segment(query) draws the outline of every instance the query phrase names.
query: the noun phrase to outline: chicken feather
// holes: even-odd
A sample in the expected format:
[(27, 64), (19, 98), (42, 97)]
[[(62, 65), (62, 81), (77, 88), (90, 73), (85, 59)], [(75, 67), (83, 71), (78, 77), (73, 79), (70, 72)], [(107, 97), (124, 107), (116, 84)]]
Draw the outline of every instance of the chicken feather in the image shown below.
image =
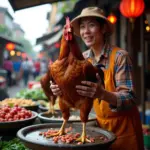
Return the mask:
[(49, 101), (49, 106), (50, 104), (48, 112), (45, 113), (50, 113), (54, 114), (55, 112), (54, 111), (54, 107), (56, 99), (56, 98), (55, 94), (54, 96), (50, 88), (50, 80), (52, 80), (52, 78), (49, 71), (47, 73), (42, 76), (40, 81), (41, 85), (42, 88)]

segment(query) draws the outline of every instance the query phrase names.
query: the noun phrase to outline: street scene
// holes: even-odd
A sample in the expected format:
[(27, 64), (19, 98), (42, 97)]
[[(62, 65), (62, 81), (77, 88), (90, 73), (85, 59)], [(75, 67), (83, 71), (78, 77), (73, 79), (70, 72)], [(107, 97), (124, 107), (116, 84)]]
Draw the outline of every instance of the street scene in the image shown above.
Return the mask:
[(0, 101), (0, 150), (57, 150), (61, 149), (66, 150), (83, 150), (87, 149), (104, 150), (150, 150), (150, 46), (150, 0), (61, 0), (42, 0), (38, 1), (32, 0), (28, 1), (20, 0), (0, 0)]

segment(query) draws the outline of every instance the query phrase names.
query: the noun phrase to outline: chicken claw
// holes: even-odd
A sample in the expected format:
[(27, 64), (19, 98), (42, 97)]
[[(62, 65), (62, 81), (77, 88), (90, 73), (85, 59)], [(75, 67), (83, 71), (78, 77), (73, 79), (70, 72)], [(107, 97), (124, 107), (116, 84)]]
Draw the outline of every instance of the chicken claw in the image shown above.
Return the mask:
[(83, 128), (81, 136), (75, 140), (78, 142), (87, 143), (85, 142), (90, 143), (92, 142), (90, 140), (86, 138), (86, 131), (85, 126), (86, 128), (86, 123), (83, 123)]
[(76, 142), (89, 143), (91, 143), (91, 141), (84, 136), (80, 135), (82, 136), (77, 139), (76, 138)]
[(51, 101), (50, 100), (49, 106), (49, 110), (43, 113), (47, 115), (50, 114), (54, 115), (58, 113), (54, 110), (54, 107)]
[(62, 125), (59, 131), (56, 133), (49, 135), (46, 136), (46, 138), (53, 137), (54, 136), (58, 136), (66, 134), (65, 131), (65, 126), (67, 122), (68, 121), (64, 120)]

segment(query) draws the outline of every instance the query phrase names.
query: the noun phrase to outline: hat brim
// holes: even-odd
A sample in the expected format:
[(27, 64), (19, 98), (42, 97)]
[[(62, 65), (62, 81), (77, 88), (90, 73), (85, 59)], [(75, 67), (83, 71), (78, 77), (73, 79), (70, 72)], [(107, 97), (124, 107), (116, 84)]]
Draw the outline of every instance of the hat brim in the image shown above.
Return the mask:
[(101, 19), (103, 19), (106, 23), (106, 32), (107, 36), (110, 36), (113, 32), (114, 28), (113, 30), (113, 26), (111, 22), (105, 17), (99, 14), (100, 15), (94, 15), (96, 14), (92, 15), (87, 14), (89, 15), (80, 15), (75, 18), (71, 21), (71, 26), (72, 24), (75, 35), (79, 36), (80, 38), (80, 28), (79, 21), (81, 18), (90, 17), (95, 17)]

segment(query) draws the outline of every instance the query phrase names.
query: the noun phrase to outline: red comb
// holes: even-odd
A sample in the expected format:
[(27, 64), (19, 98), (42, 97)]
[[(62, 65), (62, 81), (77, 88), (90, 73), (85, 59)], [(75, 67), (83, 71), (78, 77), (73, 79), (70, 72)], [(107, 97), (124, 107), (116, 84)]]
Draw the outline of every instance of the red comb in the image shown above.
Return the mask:
[(72, 34), (71, 23), (69, 17), (67, 15), (66, 20), (66, 22), (64, 34), (66, 40), (68, 41), (72, 40)]
[(70, 20), (68, 16), (66, 18), (66, 25), (70, 25)]

